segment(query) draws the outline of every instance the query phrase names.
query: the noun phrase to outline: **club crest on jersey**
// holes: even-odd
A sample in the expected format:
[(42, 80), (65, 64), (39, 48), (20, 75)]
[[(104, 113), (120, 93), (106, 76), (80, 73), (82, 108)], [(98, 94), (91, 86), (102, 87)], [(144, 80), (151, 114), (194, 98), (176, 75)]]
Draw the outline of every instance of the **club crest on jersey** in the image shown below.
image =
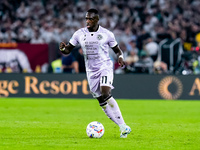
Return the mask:
[(100, 40), (104, 37), (100, 34), (98, 34), (97, 37), (98, 40)]

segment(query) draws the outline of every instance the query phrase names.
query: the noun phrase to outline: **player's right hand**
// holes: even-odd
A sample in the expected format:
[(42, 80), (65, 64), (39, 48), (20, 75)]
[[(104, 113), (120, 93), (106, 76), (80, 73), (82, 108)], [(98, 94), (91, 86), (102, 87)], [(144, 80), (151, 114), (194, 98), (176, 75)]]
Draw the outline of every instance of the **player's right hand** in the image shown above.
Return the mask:
[(65, 51), (64, 50), (66, 46), (65, 42), (61, 42), (59, 46), (59, 48), (61, 51)]

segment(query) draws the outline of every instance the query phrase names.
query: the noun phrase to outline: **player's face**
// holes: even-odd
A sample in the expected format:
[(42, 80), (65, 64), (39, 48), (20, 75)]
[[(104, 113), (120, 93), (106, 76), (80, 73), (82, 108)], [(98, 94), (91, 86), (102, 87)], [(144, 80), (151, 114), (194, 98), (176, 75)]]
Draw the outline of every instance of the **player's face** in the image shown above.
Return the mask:
[(96, 14), (88, 12), (87, 14), (86, 12), (86, 19), (85, 17), (86, 21), (86, 25), (89, 30), (95, 30), (95, 29), (97, 26), (98, 20), (98, 16)]

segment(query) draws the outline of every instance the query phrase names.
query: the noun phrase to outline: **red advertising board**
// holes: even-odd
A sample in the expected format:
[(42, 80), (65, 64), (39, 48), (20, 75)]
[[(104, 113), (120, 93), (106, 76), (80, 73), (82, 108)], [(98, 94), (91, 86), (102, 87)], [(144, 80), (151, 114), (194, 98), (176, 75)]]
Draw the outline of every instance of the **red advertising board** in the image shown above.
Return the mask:
[[(30, 64), (30, 66), (34, 73), (37, 65), (41, 66), (46, 63), (48, 63), (48, 44), (38, 44), (20, 43), (0, 43), (0, 50), (4, 50), (4, 52), (14, 50), (22, 51), (27, 57)], [(2, 64), (4, 58), (3, 57), (2, 53), (0, 57), (0, 61)], [(12, 53), (9, 53), (9, 55), (12, 55)]]

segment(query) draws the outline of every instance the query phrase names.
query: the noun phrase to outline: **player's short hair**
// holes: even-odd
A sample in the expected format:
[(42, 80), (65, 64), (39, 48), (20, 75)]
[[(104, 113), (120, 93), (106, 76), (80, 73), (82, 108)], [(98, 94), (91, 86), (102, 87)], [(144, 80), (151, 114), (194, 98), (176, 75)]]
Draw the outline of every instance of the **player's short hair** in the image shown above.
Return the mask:
[(93, 8), (90, 9), (86, 12), (94, 13), (98, 15), (98, 10)]

